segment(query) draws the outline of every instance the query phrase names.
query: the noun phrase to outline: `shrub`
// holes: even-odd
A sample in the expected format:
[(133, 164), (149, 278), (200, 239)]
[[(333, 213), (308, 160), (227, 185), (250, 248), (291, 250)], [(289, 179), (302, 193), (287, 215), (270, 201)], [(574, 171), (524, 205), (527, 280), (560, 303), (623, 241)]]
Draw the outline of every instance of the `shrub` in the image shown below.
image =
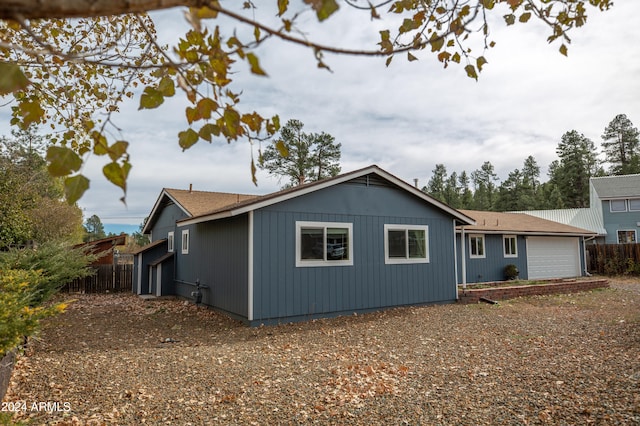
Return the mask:
[(66, 305), (61, 303), (47, 307), (33, 305), (33, 300), (38, 299), (39, 288), (43, 278), (41, 271), (27, 270), (1, 270), (0, 275), (0, 358), (7, 352), (21, 344), (25, 336), (29, 336), (36, 332), (40, 320), (65, 310)]
[(505, 266), (504, 271), (504, 275), (506, 280), (513, 280), (517, 279), (519, 275), (519, 271), (516, 265), (512, 264), (509, 264)]

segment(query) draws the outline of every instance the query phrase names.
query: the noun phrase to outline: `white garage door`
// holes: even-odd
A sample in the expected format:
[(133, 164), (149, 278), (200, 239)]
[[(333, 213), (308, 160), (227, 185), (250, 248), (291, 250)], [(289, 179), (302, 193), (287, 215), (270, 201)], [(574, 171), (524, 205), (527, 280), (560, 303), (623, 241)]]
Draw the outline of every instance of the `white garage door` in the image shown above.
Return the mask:
[(527, 253), (528, 279), (561, 278), (581, 276), (580, 265), (580, 258), (579, 241), (578, 237), (529, 237), (527, 240)]

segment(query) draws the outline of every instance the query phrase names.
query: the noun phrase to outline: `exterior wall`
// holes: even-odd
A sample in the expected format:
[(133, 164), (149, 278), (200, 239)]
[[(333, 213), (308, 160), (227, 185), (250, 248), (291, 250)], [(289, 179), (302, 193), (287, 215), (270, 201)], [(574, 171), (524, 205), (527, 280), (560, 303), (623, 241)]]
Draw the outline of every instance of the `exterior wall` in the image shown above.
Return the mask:
[(618, 230), (635, 230), (636, 236), (636, 243), (640, 241), (640, 211), (611, 212), (610, 207), (610, 200), (604, 200), (602, 203), (602, 210), (604, 225), (607, 232), (605, 240), (606, 244), (618, 244)]
[(167, 238), (168, 232), (175, 231), (177, 241), (178, 231), (176, 228), (176, 221), (188, 218), (188, 216), (177, 206), (173, 204), (167, 206), (159, 213), (158, 218), (153, 226), (152, 233), (152, 241)]
[[(191, 298), (191, 292), (196, 290), (195, 284), (198, 279), (202, 287), (202, 303), (216, 308), (242, 318), (247, 318), (248, 294), (248, 222), (247, 215), (177, 228), (175, 232), (175, 257), (176, 261), (175, 290), (177, 295)], [(189, 230), (189, 254), (182, 254), (182, 230)]]
[(133, 286), (132, 291), (137, 294), (152, 294), (149, 289), (149, 279), (150, 277), (149, 272), (150, 268), (149, 265), (157, 260), (157, 259), (166, 254), (167, 250), (167, 244), (161, 244), (134, 255), (133, 281)]
[[(512, 234), (483, 234), (478, 232), (466, 231), (465, 233), (464, 252), (466, 263), (466, 283), (501, 281), (505, 280), (504, 273), (505, 266), (509, 264), (514, 264), (518, 268), (520, 279), (527, 279), (527, 261), (526, 242), (524, 236), (517, 235), (517, 257), (504, 257), (503, 240), (504, 235), (514, 235)], [(485, 243), (485, 258), (470, 258), (470, 250), (469, 235), (484, 235)], [(458, 269), (458, 283), (462, 284), (462, 257), (461, 234), (457, 234), (456, 239)]]
[[(298, 320), (413, 304), (451, 302), (456, 301), (453, 218), (402, 190), (392, 187), (357, 180), (332, 187), (261, 209), (254, 212), (253, 287), (253, 324)], [(296, 221), (343, 222), (352, 224), (353, 266), (339, 266), (296, 267)], [(384, 243), (384, 224), (428, 225), (429, 263), (401, 264), (385, 264)]]

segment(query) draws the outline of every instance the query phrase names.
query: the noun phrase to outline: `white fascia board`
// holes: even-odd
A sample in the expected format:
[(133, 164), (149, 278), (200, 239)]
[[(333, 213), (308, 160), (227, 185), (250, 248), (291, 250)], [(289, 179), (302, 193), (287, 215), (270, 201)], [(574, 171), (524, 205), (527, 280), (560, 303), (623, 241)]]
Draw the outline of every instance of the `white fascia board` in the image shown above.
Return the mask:
[[(148, 217), (153, 218), (157, 212), (160, 206), (161, 201), (165, 195), (167, 197), (177, 205), (187, 216), (191, 216), (191, 214), (173, 197), (166, 191), (166, 188), (163, 188), (152, 209)], [(148, 233), (150, 231), (146, 227), (152, 222), (148, 219), (141, 232), (143, 235)]]

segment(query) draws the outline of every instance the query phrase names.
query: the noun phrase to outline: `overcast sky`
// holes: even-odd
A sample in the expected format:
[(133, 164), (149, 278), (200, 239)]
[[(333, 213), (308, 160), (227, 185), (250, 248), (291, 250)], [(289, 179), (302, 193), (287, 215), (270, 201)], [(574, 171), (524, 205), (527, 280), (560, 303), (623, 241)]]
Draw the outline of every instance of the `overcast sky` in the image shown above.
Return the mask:
[[(602, 14), (591, 10), (587, 26), (573, 31), (567, 58), (558, 53), (559, 43), (547, 44), (548, 29), (535, 22), (507, 27), (500, 21), (492, 27), (492, 38), (497, 44), (484, 55), (488, 61), (477, 82), (467, 77), (462, 67), (452, 63), (446, 71), (431, 52), (422, 52), (419, 61), (408, 63), (403, 55), (396, 57), (387, 69), (384, 58), (355, 58), (327, 54), (324, 59), (333, 72), (317, 69), (312, 51), (280, 42), (268, 43), (257, 52), (269, 78), (251, 76), (245, 63), (238, 65), (234, 90), (243, 90), (240, 107), (244, 111), (256, 110), (266, 117), (278, 113), (283, 124), (291, 117), (303, 121), (307, 132), (327, 132), (342, 144), (342, 168), (344, 172), (374, 164), (411, 183), (417, 177), (421, 187), (427, 183), (436, 164), (443, 163), (449, 173), (475, 170), (489, 160), (502, 180), (531, 154), (541, 167), (543, 182), (561, 136), (569, 130), (577, 130), (599, 145), (604, 128), (618, 114), (625, 113), (637, 128), (640, 124), (640, 28), (637, 24), (640, 8), (636, 0), (618, 0), (611, 10)], [(249, 167), (252, 153), (257, 157), (258, 147), (243, 141), (230, 144), (220, 141), (210, 144), (202, 142), (183, 153), (177, 143), (177, 132), (188, 128), (184, 117), (185, 101), (179, 96), (155, 110), (137, 111), (138, 99), (126, 105), (114, 121), (123, 131), (123, 138), (131, 142), (130, 151), (133, 165), (128, 182), (127, 207), (118, 201), (122, 194), (100, 176), (101, 161), (90, 159), (83, 172), (91, 178), (91, 188), (80, 201), (86, 218), (96, 213), (104, 223), (140, 224), (148, 214), (163, 187), (216, 191), (263, 194), (278, 190), (281, 183), (260, 170), (257, 187), (252, 184)], [(375, 48), (379, 29), (391, 26), (389, 20), (371, 24), (366, 15), (355, 20), (351, 11), (342, 11), (309, 33), (311, 39), (347, 47)], [(180, 10), (173, 10), (154, 15), (160, 39), (168, 44), (187, 29)], [(313, 24), (313, 15), (302, 17)], [(275, 8), (275, 2), (260, 2)]]

